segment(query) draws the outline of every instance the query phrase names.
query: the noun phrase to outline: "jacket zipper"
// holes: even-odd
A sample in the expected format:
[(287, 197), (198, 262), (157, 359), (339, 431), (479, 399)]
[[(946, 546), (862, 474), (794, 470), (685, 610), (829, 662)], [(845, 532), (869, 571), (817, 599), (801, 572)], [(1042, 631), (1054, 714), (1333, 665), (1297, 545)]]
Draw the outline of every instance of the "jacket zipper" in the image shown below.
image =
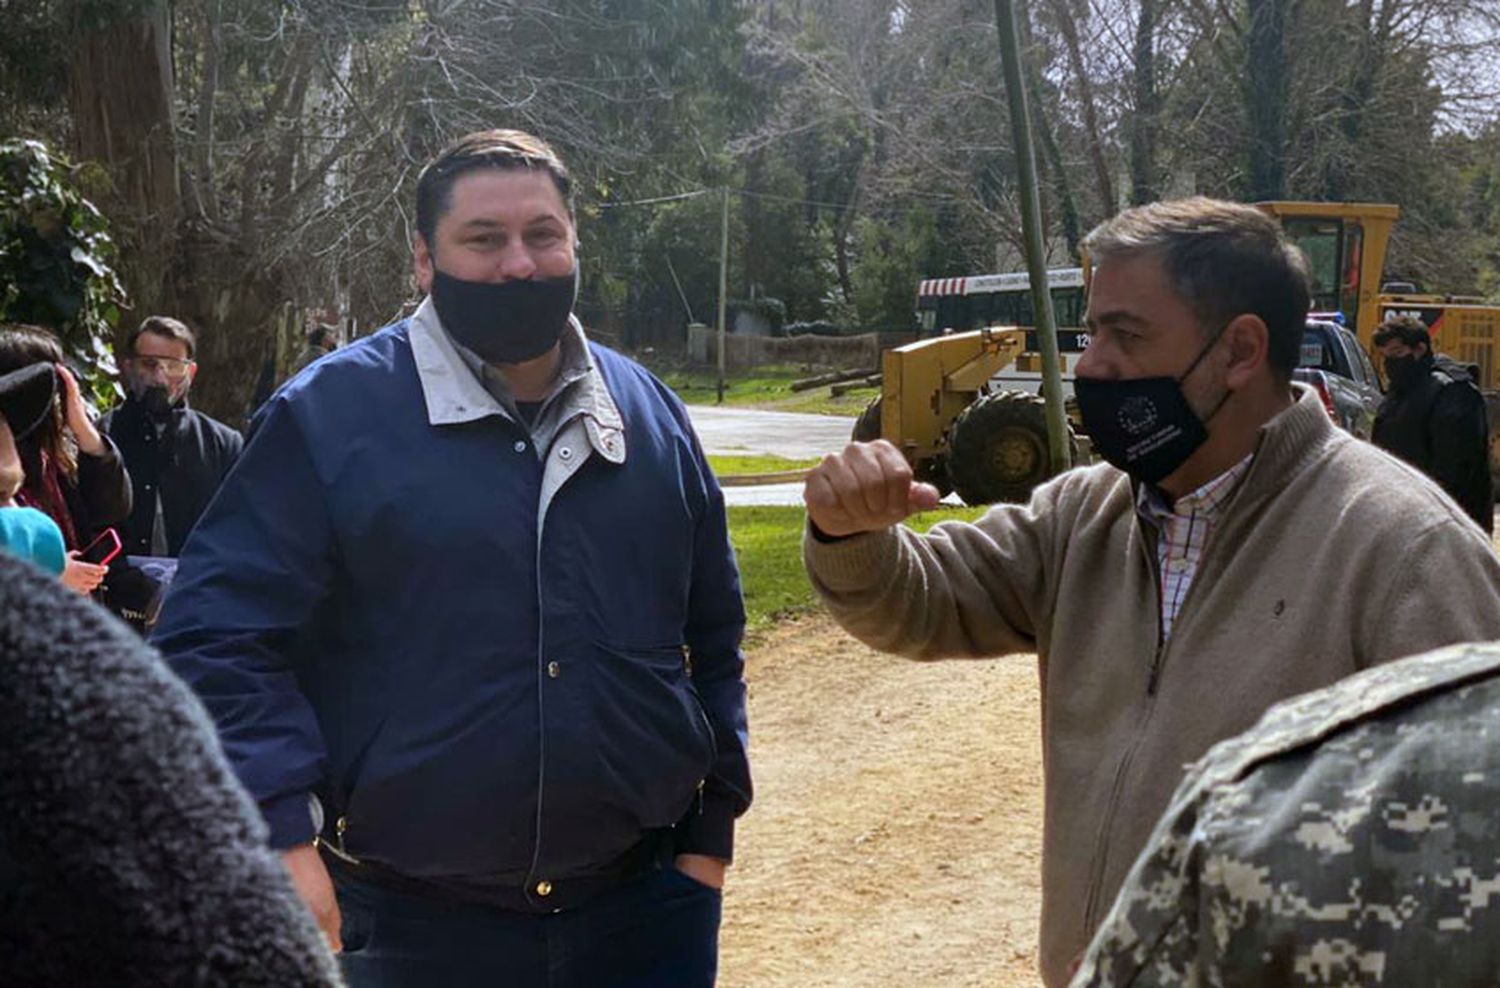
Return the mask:
[[(537, 800), (534, 826), (535, 830), (532, 859), (528, 869), (527, 888), (532, 888), (540, 867), (543, 837), (545, 784), (546, 778), (546, 735), (545, 696), (547, 688), (545, 622), (545, 599), (543, 585), (543, 548), (546, 517), (551, 501), (543, 508), (539, 498), (538, 509), (535, 566), (537, 610), (538, 615), (537, 662), (537, 695), (539, 731), (538, 744)], [(540, 458), (539, 497), (546, 484), (546, 477), (551, 450), (575, 422), (582, 424), (582, 415), (570, 420), (555, 432), (547, 449)], [(581, 445), (585, 451), (577, 467), (563, 480), (563, 484), (576, 475), (584, 460), (593, 454), (592, 446), (587, 437), (585, 425), (585, 433)], [(527, 429), (527, 440), (536, 451), (535, 439)]]
[(1133, 735), (1117, 766), (1103, 818), (1096, 839), (1092, 871), (1085, 903), (1084, 928), (1086, 936), (1092, 936), (1108, 857), (1107, 848), (1125, 781), (1144, 734), (1144, 729), (1153, 711), (1156, 691), (1167, 645), (1161, 615), (1160, 568), (1155, 556), (1155, 547), (1142, 545), (1152, 577), (1154, 609), (1156, 624), (1156, 645), (1148, 673), (1143, 709), (1136, 723)]
[[(1157, 644), (1147, 676), (1144, 710), (1136, 725), (1135, 733), (1119, 765), (1106, 809), (1105, 820), (1097, 838), (1094, 867), (1085, 908), (1085, 932), (1092, 935), (1107, 858), (1106, 848), (1126, 776), (1144, 735), (1144, 728), (1151, 718), (1168, 648), (1161, 616), (1161, 575), (1155, 547), (1142, 544), (1153, 579), (1153, 594), (1157, 627)], [(1196, 597), (1208, 571), (1206, 565), (1211, 558), (1206, 552), (1179, 609), (1175, 626), (1180, 629), (1190, 604)], [(1226, 531), (1221, 528), (1216, 534), (1222, 539)]]
[[(540, 505), (540, 493), (546, 482), (546, 455), (540, 458), (539, 494), (535, 559), (534, 565), (538, 622), (537, 627), (537, 653), (536, 658), (538, 734), (538, 757), (533, 852), (526, 879), (526, 888), (531, 889), (536, 879), (541, 860), (544, 814), (544, 796), (546, 772), (546, 732), (545, 705), (546, 682), (545, 605), (543, 589), (543, 538), (545, 523), (545, 512)], [(527, 441), (535, 451), (535, 438), (525, 429)]]

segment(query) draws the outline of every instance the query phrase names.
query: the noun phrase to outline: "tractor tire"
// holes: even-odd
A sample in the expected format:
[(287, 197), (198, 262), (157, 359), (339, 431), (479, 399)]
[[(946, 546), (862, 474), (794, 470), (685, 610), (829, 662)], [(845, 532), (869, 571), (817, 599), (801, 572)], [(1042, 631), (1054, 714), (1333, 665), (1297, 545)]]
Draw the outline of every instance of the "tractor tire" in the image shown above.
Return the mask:
[[(1051, 463), (1044, 401), (1039, 396), (1023, 392), (1005, 391), (980, 396), (957, 417), (949, 435), (947, 470), (953, 488), (967, 505), (974, 506), (998, 502), (1026, 502), (1034, 489), (1066, 467)], [(1069, 429), (1069, 444), (1076, 460), (1078, 442)]]
[[(877, 396), (870, 401), (857, 419), (851, 433), (851, 440), (855, 442), (872, 442), (881, 438), (881, 420), (882, 396)], [(913, 465), (914, 480), (932, 484), (943, 497), (953, 490), (947, 475), (944, 458), (931, 456)]]
[(855, 421), (851, 436), (853, 442), (873, 442), (881, 437), (881, 420), (882, 396), (876, 396), (867, 405)]

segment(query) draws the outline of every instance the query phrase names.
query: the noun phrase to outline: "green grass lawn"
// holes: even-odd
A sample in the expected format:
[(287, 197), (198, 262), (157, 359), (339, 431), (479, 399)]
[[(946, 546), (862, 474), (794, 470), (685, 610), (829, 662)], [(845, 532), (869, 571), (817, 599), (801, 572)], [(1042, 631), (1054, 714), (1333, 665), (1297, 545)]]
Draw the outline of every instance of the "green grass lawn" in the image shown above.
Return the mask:
[(795, 459), (768, 454), (750, 454), (709, 454), (707, 458), (716, 476), (722, 477), (765, 474), (807, 469), (820, 463), (820, 458)]
[[(747, 614), (747, 634), (753, 638), (763, 633), (777, 620), (809, 611), (815, 607), (815, 596), (802, 565), (801, 540), (805, 515), (802, 508), (793, 506), (730, 506), (728, 510), (730, 537), (738, 558)], [(955, 507), (914, 515), (906, 524), (921, 532), (938, 522), (951, 519), (972, 520), (983, 514), (986, 508)]]
[[(793, 392), (789, 386), (795, 380), (810, 376), (812, 372), (798, 366), (765, 366), (746, 373), (726, 376), (725, 406), (754, 407), (780, 411), (856, 416), (879, 392), (878, 388), (858, 388), (838, 398), (831, 398), (827, 385), (800, 392)], [(682, 370), (659, 371), (662, 380), (688, 404), (712, 405), (717, 401), (716, 372)]]

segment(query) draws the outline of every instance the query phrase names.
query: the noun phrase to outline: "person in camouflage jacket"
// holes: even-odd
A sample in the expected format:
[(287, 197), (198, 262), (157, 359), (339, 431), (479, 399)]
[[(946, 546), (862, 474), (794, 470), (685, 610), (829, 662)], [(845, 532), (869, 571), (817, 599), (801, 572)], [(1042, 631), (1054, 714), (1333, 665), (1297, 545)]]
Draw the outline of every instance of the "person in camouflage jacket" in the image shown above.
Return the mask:
[(1072, 983), (1073, 988), (1168, 986), (1462, 986), (1500, 983), (1500, 644), (1455, 646), (1388, 664), (1275, 706), (1250, 731), (1217, 745), (1189, 771), (1093, 941)]

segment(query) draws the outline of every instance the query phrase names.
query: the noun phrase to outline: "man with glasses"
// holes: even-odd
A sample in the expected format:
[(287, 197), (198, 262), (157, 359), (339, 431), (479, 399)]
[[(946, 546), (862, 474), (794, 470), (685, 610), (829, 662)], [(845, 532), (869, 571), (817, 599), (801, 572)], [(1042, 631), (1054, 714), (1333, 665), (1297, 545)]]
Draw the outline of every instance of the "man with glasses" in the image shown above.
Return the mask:
[(121, 367), (127, 396), (123, 404), (105, 416), (103, 425), (120, 450), (133, 484), (135, 508), (120, 534), (128, 555), (175, 557), (242, 448), (243, 440), (237, 431), (189, 407), (187, 397), (196, 374), (194, 333), (182, 322), (167, 316), (150, 316), (131, 335)]

